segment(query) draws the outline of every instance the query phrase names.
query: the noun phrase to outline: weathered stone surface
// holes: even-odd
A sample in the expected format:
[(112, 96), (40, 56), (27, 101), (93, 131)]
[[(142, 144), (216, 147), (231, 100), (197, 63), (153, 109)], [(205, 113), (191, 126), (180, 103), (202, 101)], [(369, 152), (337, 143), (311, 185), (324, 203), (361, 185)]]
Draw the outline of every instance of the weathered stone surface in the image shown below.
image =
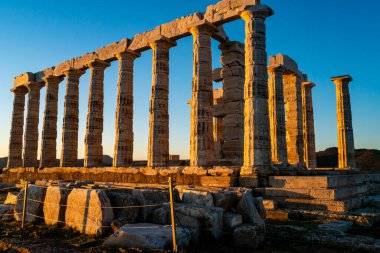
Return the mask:
[(5, 205), (16, 205), (17, 199), (17, 197), (19, 193), (17, 192), (8, 192), (6, 198), (4, 202)]
[(45, 202), (43, 208), (45, 223), (49, 225), (53, 225), (57, 224), (62, 225), (65, 221), (65, 216), (67, 201), (68, 196), (71, 190), (71, 189), (65, 187), (55, 186), (49, 186), (46, 191)]
[(257, 226), (248, 224), (243, 224), (235, 229), (233, 233), (233, 237), (234, 245), (237, 247), (245, 248), (254, 249), (258, 248), (260, 244), (264, 241), (265, 237), (265, 231), (261, 226)]
[(233, 191), (218, 191), (216, 192), (212, 192), (212, 195), (214, 200), (214, 204), (216, 207), (220, 207), (224, 209), (225, 210), (230, 210), (236, 206), (239, 200), (239, 197), (237, 192)]
[[(25, 222), (34, 222), (40, 219), (39, 217), (43, 217), (43, 208), (46, 192), (46, 188), (43, 186), (29, 185), (27, 191), (27, 196), (26, 211)], [(14, 216), (16, 221), (22, 221), (22, 216), (24, 197), (24, 193), (25, 189), (22, 189), (17, 197), (17, 202), (14, 209)]]
[(133, 201), (139, 205), (143, 206), (144, 205), (149, 205), (140, 209), (139, 218), (139, 220), (143, 222), (147, 222), (151, 220), (154, 210), (157, 209), (164, 204), (169, 202), (168, 196), (168, 192), (157, 189), (135, 189), (132, 193), (132, 197)]
[(262, 202), (266, 211), (271, 210), (273, 210), (277, 208), (277, 202), (275, 200), (263, 199)]
[(243, 221), (246, 223), (251, 223), (257, 226), (261, 226), (261, 227), (265, 228), (265, 217), (266, 216), (262, 217), (262, 213), (259, 212), (259, 210), (262, 212), (255, 204), (256, 201), (254, 199), (251, 192), (249, 191), (245, 193), (244, 193), (241, 198), (239, 202), (237, 207), (237, 211), (243, 216)]
[[(114, 211), (115, 217), (122, 226), (126, 224), (136, 223), (138, 216), (139, 212), (139, 208), (135, 208), (131, 207), (136, 205), (132, 198), (132, 194), (130, 191), (120, 190), (110, 190), (106, 192), (111, 202), (111, 206), (114, 207)], [(121, 208), (121, 207), (125, 207), (126, 208)]]
[(318, 230), (328, 231), (332, 233), (338, 233), (344, 236), (344, 233), (350, 231), (353, 226), (353, 222), (348, 221), (336, 220), (332, 220), (319, 225), (318, 226)]
[(242, 224), (242, 216), (243, 215), (230, 212), (224, 212), (223, 219), (223, 227), (224, 231), (232, 232), (235, 228)]
[(316, 154), (315, 141), (314, 118), (312, 94), (312, 89), (316, 84), (309, 82), (302, 82), (302, 97), (303, 117), (304, 149), (304, 157), (307, 168), (316, 169)]
[[(171, 248), (172, 244), (172, 235), (170, 226), (160, 226), (156, 224), (146, 223), (140, 223), (136, 224), (128, 224), (122, 227), (115, 233), (108, 238), (104, 243), (104, 247), (115, 248), (136, 248), (146, 250), (162, 250)], [(177, 239), (177, 243), (180, 248), (184, 248), (188, 246), (190, 242), (191, 238), (189, 233), (184, 229), (178, 226), (176, 232)]]
[(114, 213), (112, 209), (111, 202), (106, 194), (105, 190), (79, 189), (73, 189), (69, 195), (67, 201), (67, 205), (65, 217), (66, 226), (71, 227), (83, 233), (101, 236), (110, 228), (110, 225), (114, 217)]
[(334, 77), (332, 79), (336, 86), (336, 104), (337, 114), (338, 136), (338, 167), (342, 169), (351, 169), (356, 168), (355, 153), (354, 140), (352, 124), (351, 101), (350, 103), (349, 83), (353, 80), (349, 75)]
[(14, 205), (12, 205), (0, 204), (0, 220), (4, 221), (8, 221), (13, 219)]
[(214, 206), (213, 194), (212, 196), (211, 192), (206, 191), (192, 190), (184, 189), (183, 191), (182, 200), (184, 203), (188, 203), (196, 205), (212, 207)]

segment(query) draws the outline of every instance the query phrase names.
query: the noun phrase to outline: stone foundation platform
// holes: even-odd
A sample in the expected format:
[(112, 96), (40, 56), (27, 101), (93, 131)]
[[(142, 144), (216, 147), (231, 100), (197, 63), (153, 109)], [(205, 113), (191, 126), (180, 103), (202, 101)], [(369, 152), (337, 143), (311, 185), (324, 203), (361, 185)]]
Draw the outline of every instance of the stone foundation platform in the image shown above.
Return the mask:
[(238, 185), (238, 173), (241, 167), (222, 167), (224, 166), (210, 168), (196, 167), (183, 167), (179, 166), (177, 167), (154, 168), (148, 167), (114, 168), (116, 167), (92, 168), (75, 167), (65, 168), (60, 167), (54, 168), (18, 168), (4, 169), (1, 180), (7, 183), (17, 183), (22, 179), (47, 180), (62, 180), (66, 181), (85, 180), (89, 180), (101, 182), (135, 183), (160, 184), (168, 181), (169, 176), (177, 184), (217, 187), (230, 187)]

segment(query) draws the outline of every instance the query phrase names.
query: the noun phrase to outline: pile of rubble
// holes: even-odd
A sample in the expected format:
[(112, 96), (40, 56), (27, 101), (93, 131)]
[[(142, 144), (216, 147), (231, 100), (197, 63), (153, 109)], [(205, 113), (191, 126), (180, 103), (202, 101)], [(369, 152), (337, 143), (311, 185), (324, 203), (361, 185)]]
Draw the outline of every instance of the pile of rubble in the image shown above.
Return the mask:
[[(104, 242), (104, 247), (115, 248), (166, 249), (172, 246), (170, 210), (168, 189), (166, 186), (144, 187), (133, 185), (125, 185), (106, 183), (97, 184), (92, 181), (63, 182), (55, 181), (39, 181), (28, 186), (25, 218), (25, 222), (44, 222), (48, 225), (59, 225), (69, 227), (86, 234), (100, 236), (108, 236), (111, 231), (115, 232)], [(222, 188), (205, 189), (200, 187), (182, 186), (176, 186), (173, 191), (175, 203), (174, 210), (177, 232), (177, 243), (182, 248), (198, 243), (200, 239), (208, 238), (221, 239), (224, 234), (232, 235), (235, 247), (257, 248), (264, 239), (266, 229), (265, 224), (266, 213), (262, 198), (254, 197), (250, 188)], [(24, 187), (18, 192), (9, 192), (4, 203), (0, 207), (0, 219), (4, 221), (11, 220), (21, 221), (23, 213)]]

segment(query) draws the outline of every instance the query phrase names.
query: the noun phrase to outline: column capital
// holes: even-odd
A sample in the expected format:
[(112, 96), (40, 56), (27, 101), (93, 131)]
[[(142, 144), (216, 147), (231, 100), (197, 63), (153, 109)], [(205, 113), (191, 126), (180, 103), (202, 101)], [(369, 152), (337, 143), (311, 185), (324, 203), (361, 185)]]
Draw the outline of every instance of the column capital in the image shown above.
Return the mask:
[(46, 85), (42, 82), (28, 82), (26, 85), (29, 90), (39, 90)]
[(41, 79), (46, 83), (60, 84), (59, 83), (65, 78), (62, 76), (58, 76), (48, 75), (50, 76), (46, 76)]
[(85, 74), (85, 71), (79, 69), (71, 68), (71, 67), (63, 71), (64, 75), (67, 77), (76, 77), (78, 78), (84, 74)]
[(308, 82), (303, 82), (301, 83), (302, 87), (309, 88), (311, 89), (312, 88), (316, 86), (313, 82), (312, 82), (306, 81)]
[(88, 68), (92, 69), (99, 68), (104, 69), (110, 66), (110, 63), (107, 62), (99, 59), (96, 59), (92, 61), (87, 64), (86, 64)]
[(141, 54), (141, 53), (131, 50), (127, 49), (123, 52), (121, 52), (114, 55), (116, 56), (118, 60), (122, 60), (127, 59), (134, 60), (142, 55)]
[(162, 47), (168, 49), (177, 45), (176, 41), (174, 41), (164, 36), (160, 36), (160, 38), (154, 41), (148, 43), (148, 44), (152, 49), (156, 49), (158, 47)]
[(348, 84), (353, 81), (352, 77), (349, 75), (343, 75), (341, 76), (332, 77), (331, 79), (333, 83), (334, 82), (336, 85), (341, 84)]
[(202, 20), (198, 22), (192, 25), (193, 26), (188, 28), (188, 29), (190, 33), (194, 36), (198, 35), (202, 33), (206, 33), (210, 35), (215, 32), (219, 32), (218, 31), (217, 27), (213, 25), (213, 24), (206, 20)]
[(24, 85), (19, 85), (21, 86), (17, 86), (9, 90), (13, 93), (16, 94), (22, 94), (24, 95), (28, 93), (28, 88)]
[(264, 20), (268, 17), (273, 15), (275, 13), (274, 12), (271, 8), (266, 5), (259, 4), (257, 5), (247, 6), (244, 11), (241, 12), (240, 15), (243, 20), (248, 21), (254, 19), (264, 19)]
[(267, 67), (268, 72), (271, 73), (281, 73), (281, 74), (285, 72), (285, 69), (283, 65), (279, 64), (273, 64), (275, 65), (271, 65)]

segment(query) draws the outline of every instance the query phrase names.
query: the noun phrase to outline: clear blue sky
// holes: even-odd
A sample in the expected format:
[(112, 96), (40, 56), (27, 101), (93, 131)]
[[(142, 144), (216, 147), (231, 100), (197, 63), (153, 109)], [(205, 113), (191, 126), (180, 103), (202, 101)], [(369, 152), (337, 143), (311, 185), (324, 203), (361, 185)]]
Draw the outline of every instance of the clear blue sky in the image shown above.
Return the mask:
[[(380, 1), (368, 0), (357, 1), (351, 0), (286, 0), (261, 0), (275, 10), (275, 15), (267, 20), (267, 49), (269, 56), (280, 52), (290, 56), (297, 61), (301, 70), (309, 75), (309, 79), (317, 84), (314, 90), (314, 104), (317, 150), (337, 145), (336, 128), (335, 89), (330, 80), (331, 75), (351, 74), (355, 80), (350, 87), (353, 113), (353, 122), (356, 148), (380, 148), (380, 82), (378, 60), (380, 56), (380, 23), (378, 16)], [(35, 72), (69, 59), (97, 49), (107, 44), (127, 38), (179, 17), (198, 11), (205, 11), (207, 5), (218, 2), (209, 0), (174, 0), (156, 1), (150, 0), (140, 1), (118, 0), (103, 1), (97, 0), (81, 0), (53, 1), (49, 0), (25, 1), (3, 0), (0, 7), (0, 157), (7, 155), (13, 96), (9, 90), (13, 84), (13, 77), (25, 72)], [(189, 37), (178, 41), (178, 46), (172, 49), (170, 55), (170, 152), (188, 159), (189, 147), (189, 107), (186, 103), (191, 97), (192, 59), (192, 38)], [(135, 111), (134, 129), (135, 135), (135, 159), (146, 159), (148, 132), (148, 107), (150, 95), (151, 75), (151, 51), (146, 51), (135, 63)], [(115, 105), (116, 104), (117, 62), (106, 70), (105, 83), (105, 105), (103, 145), (105, 154), (113, 155)], [(89, 79), (89, 70), (80, 80), (80, 110), (79, 157), (83, 156), (85, 125)], [(225, 26), (226, 31), (232, 40), (244, 41), (244, 22), (239, 20)], [(58, 140), (58, 157), (60, 153), (61, 135), (65, 81), (61, 83), (59, 97)], [(217, 42), (213, 42), (213, 65), (218, 68), (220, 55)], [(41, 133), (45, 91), (41, 92), (40, 122), (39, 129)]]

